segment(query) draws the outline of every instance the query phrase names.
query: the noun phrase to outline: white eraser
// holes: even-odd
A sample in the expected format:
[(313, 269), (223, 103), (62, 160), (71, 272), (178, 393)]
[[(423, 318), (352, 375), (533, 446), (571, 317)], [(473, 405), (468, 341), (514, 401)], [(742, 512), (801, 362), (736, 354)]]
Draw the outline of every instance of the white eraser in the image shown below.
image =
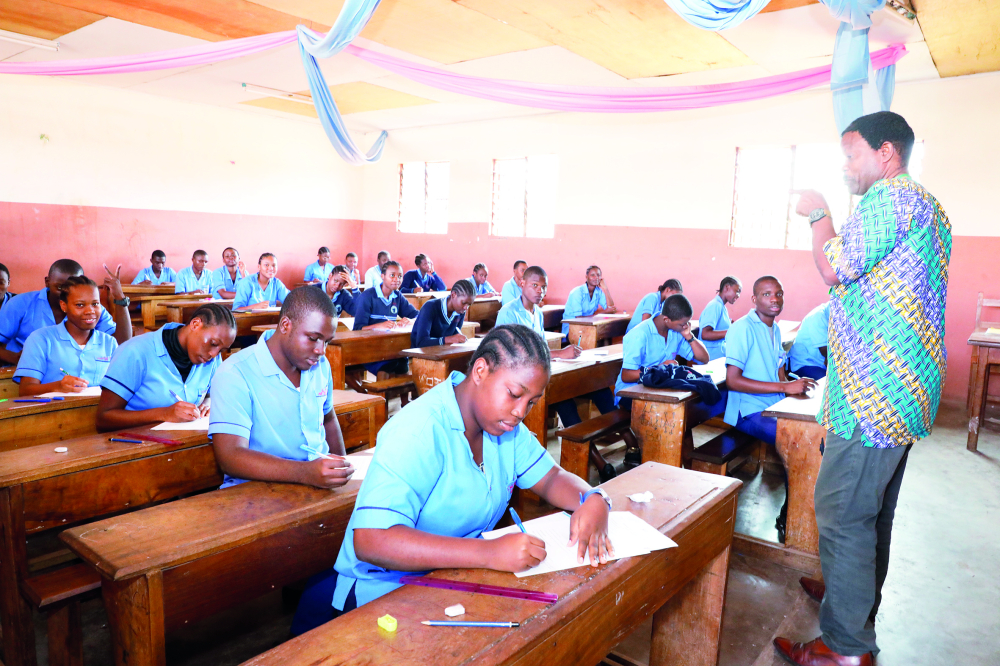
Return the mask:
[(647, 492), (634, 494), (628, 496), (630, 500), (634, 502), (641, 503), (649, 503), (653, 498), (653, 494), (649, 491), (645, 491)]
[(465, 609), (461, 604), (457, 604), (446, 608), (444, 612), (449, 617), (454, 617), (465, 614)]
[(68, 448), (66, 447), (57, 447), (53, 450), (57, 453), (66, 453), (68, 452)]

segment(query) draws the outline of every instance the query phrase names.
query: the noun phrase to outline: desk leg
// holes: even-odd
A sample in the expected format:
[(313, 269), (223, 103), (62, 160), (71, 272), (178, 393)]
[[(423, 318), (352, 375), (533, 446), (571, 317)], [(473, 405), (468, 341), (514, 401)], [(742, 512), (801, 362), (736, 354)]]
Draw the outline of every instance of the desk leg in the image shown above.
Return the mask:
[(693, 579), (654, 614), (649, 666), (713, 666), (717, 664), (728, 573), (730, 551), (731, 547), (727, 546)]
[(0, 489), (0, 626), (2, 630), (3, 663), (7, 666), (34, 666), (36, 662), (35, 636), (31, 609), (21, 594), (18, 581), (27, 576), (26, 540), (23, 519), (23, 497), (21, 485)]
[(450, 372), (450, 366), (449, 361), (433, 360), (418, 358), (409, 358), (411, 372), (417, 391), (418, 396), (446, 380)]
[(165, 666), (165, 635), (162, 572), (155, 571), (147, 575), (121, 581), (102, 580), (102, 591), (109, 618), (116, 666)]
[(819, 447), (826, 435), (825, 429), (817, 423), (778, 418), (777, 426), (777, 449), (784, 461), (788, 477), (788, 509), (785, 547), (818, 555), (818, 533), (814, 505), (814, 490), (822, 458)]
[(990, 364), (993, 359), (992, 349), (979, 348), (978, 362), (975, 368), (975, 375), (969, 379), (975, 384), (971, 392), (970, 409), (968, 426), (967, 449), (972, 452), (976, 452), (978, 447), (978, 437), (985, 413), (988, 396), (988, 382), (990, 370)]
[(155, 330), (155, 301), (143, 301), (141, 304), (141, 310), (143, 325), (147, 332)]
[(978, 374), (979, 356), (979, 345), (972, 345), (970, 366), (969, 385), (967, 395), (967, 417), (972, 417), (973, 403), (975, 393), (976, 379)]
[(172, 323), (177, 323), (184, 324), (187, 323), (183, 321), (184, 317), (184, 311), (179, 308), (166, 308), (166, 316), (167, 322)]
[(664, 403), (639, 400), (634, 400), (632, 405), (631, 428), (636, 435), (642, 448), (642, 462), (657, 462), (681, 468), (683, 459), (682, 452), (686, 421), (686, 402), (674, 403)]
[(345, 369), (343, 361), (343, 351), (341, 347), (337, 345), (328, 345), (325, 354), (331, 367), (332, 379), (334, 389), (345, 389)]

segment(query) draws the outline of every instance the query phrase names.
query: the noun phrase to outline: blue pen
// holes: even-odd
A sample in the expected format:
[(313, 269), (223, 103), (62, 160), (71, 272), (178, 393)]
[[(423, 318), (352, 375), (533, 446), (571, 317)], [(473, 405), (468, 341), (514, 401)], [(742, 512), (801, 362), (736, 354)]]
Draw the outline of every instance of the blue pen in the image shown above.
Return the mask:
[(141, 440), (131, 439), (119, 438), (115, 438), (113, 437), (108, 439), (110, 442), (114, 442), (133, 443), (141, 444), (144, 442)]
[(171, 389), (168, 389), (171, 395), (177, 402), (181, 402), (183, 401), (178, 394)]
[(527, 533), (518, 515), (512, 506), (509, 510), (511, 516), (515, 523), (522, 533)]
[(28, 399), (16, 399), (12, 401), (15, 403), (48, 403), (53, 400), (50, 398), (30, 398)]

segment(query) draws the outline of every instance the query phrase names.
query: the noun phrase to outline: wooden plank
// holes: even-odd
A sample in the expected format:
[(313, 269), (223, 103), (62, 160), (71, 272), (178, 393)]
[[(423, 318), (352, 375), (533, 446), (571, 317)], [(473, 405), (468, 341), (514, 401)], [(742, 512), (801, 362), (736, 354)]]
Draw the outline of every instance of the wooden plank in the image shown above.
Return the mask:
[(138, 576), (122, 581), (102, 580), (103, 594), (112, 636), (112, 644), (116, 665), (166, 666), (163, 606), (163, 583), (162, 572), (156, 571), (146, 576)]
[(591, 317), (584, 317), (564, 319), (563, 323), (569, 323), (567, 338), (571, 344), (578, 344), (584, 349), (596, 348), (601, 342), (623, 337), (631, 317), (625, 314), (617, 314), (613, 315), (599, 315)]
[(275, 311), (257, 312), (243, 311), (243, 312), (233, 312), (237, 325), (237, 336), (253, 335), (253, 326), (264, 325), (276, 325), (280, 319), (280, 311)]
[(543, 317), (543, 327), (547, 330), (561, 330), (561, 325), (565, 306), (558, 304), (542, 305)]
[(7, 366), (5, 367), (0, 367), (0, 399), (7, 398), (7, 399), (16, 398), (19, 392), (19, 387), (13, 380), (13, 375), (17, 366)]
[(123, 284), (122, 289), (124, 294), (135, 302), (141, 301), (148, 297), (156, 295), (171, 295), (175, 293), (175, 285), (172, 283), (161, 285), (139, 285)]
[(18, 2), (4, 3), (0, 8), (0, 29), (44, 39), (56, 39), (88, 25), (104, 17), (98, 14), (61, 6), (46, 0), (19, 0)]
[(70, 439), (96, 433), (96, 413), (99, 397), (68, 397), (64, 400), (45, 403), (15, 403), (11, 399), (4, 403), (0, 403), (0, 452)]
[(481, 330), (487, 331), (495, 325), (497, 314), (501, 307), (501, 302), (499, 297), (484, 298), (480, 297), (475, 300), (470, 306), (466, 315), (466, 321), (475, 322), (480, 324)]
[(651, 461), (681, 468), (683, 461), (683, 441), (687, 426), (687, 405), (694, 400), (676, 403), (633, 400), (632, 407), (632, 429), (641, 445), (643, 462)]
[(231, 308), (234, 299), (204, 299), (200, 300), (170, 301), (164, 304), (167, 323), (178, 323), (185, 324), (189, 322), (195, 311), (199, 308), (208, 303), (216, 303)]
[(781, 544), (738, 533), (735, 533), (733, 543), (733, 549), (738, 553), (755, 558), (774, 562), (782, 566), (802, 572), (812, 577), (822, 577), (819, 555), (788, 548)]
[(788, 506), (785, 547), (819, 555), (819, 538), (814, 505), (814, 494), (816, 481), (822, 460), (820, 449), (827, 431), (815, 421), (807, 422), (779, 417), (777, 424), (777, 449), (784, 461), (788, 477)]
[(0, 625), (3, 629), (2, 636), (3, 663), (9, 666), (34, 666), (36, 662), (35, 639), (31, 608), (20, 594), (19, 581), (27, 576), (26, 540), (22, 522), (18, 519), (24, 511), (23, 496), (20, 487), (0, 489)]
[(1000, 70), (1000, 51), (997, 47), (997, 36), (1000, 32), (1000, 3), (977, 0), (912, 0), (912, 5), (917, 15), (921, 31), (928, 46), (938, 72), (943, 77), (948, 77)]

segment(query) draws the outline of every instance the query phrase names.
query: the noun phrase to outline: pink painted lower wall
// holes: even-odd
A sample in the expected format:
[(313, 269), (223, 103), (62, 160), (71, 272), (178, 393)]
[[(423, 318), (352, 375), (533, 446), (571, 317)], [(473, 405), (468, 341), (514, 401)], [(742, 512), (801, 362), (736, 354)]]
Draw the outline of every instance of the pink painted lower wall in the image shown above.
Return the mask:
[(209, 270), (222, 266), (221, 252), (229, 245), (237, 248), (249, 271), (255, 271), (258, 257), (263, 251), (277, 254), (280, 279), (289, 286), (302, 281), (305, 266), (316, 260), (316, 250), (323, 245), (330, 247), (334, 261), (340, 261), (348, 251), (357, 250), (362, 234), (362, 222), (353, 220), (263, 216), (0, 202), (0, 259), (11, 271), (11, 291), (22, 292), (41, 288), (49, 266), (57, 258), (72, 258), (81, 263), (89, 276), (100, 283), (105, 275), (101, 264), (106, 263), (113, 269), (121, 262), (123, 282), (131, 282), (140, 269), (148, 265), (151, 252), (159, 248), (167, 254), (167, 265), (178, 271), (191, 264), (191, 254), (199, 248), (209, 253)]
[[(548, 271), (550, 288), (547, 302), (564, 302), (568, 291), (584, 281), (584, 269), (591, 264), (600, 265), (617, 306), (631, 312), (641, 297), (669, 278), (680, 279), (697, 315), (713, 295), (720, 279), (730, 273), (744, 281), (745, 295), (730, 309), (734, 320), (751, 309), (750, 288), (757, 277), (770, 273), (782, 280), (785, 290), (785, 318), (799, 320), (828, 294), (816, 270), (810, 253), (802, 251), (729, 248), (726, 230), (671, 229), (559, 225), (555, 239), (518, 239), (489, 237), (486, 223), (450, 224), (446, 235), (397, 233), (393, 222), (364, 221), (362, 268), (373, 266), (377, 251), (385, 248), (408, 269), (413, 268), (413, 257), (420, 252), (428, 254), (449, 286), (456, 280), (470, 275), (473, 264), (482, 261), (490, 267), (490, 282), (498, 288), (510, 278), (512, 263), (517, 259), (541, 265)], [(974, 326), (977, 292), (1000, 297), (1000, 237), (954, 237), (946, 318), (946, 343), (950, 357), (944, 394), (947, 401), (964, 402), (968, 384), (970, 353), (966, 340)]]

